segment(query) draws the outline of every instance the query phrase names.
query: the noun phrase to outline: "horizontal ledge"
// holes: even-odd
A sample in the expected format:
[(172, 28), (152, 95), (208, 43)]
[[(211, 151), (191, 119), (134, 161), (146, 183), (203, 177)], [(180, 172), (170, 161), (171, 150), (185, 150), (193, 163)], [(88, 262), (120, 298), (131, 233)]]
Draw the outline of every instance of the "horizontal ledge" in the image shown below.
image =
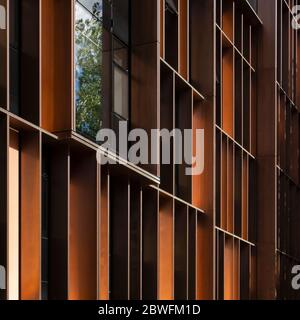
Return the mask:
[(121, 157), (113, 152), (109, 151), (106, 149), (100, 146), (96, 143), (91, 141), (77, 133), (73, 131), (66, 131), (62, 132), (57, 132), (60, 141), (72, 141), (80, 144), (84, 146), (89, 149), (94, 150), (95, 152), (99, 151), (102, 155), (115, 162), (119, 165), (126, 168), (143, 177), (146, 179), (151, 181), (151, 183), (160, 184), (160, 178), (156, 176), (136, 165)]
[(285, 176), (285, 178), (289, 180), (289, 182), (293, 184), (296, 189), (300, 190), (300, 187), (298, 183), (283, 169), (278, 165), (276, 165), (277, 170), (283, 175)]
[(201, 209), (189, 203), (184, 200), (169, 193), (156, 186), (150, 185), (151, 188), (156, 190), (160, 193), (164, 195), (181, 203), (187, 206), (188, 207), (193, 209), (202, 214), (205, 214), (204, 210)]
[(287, 257), (288, 259), (296, 261), (298, 263), (300, 263), (300, 257), (296, 257), (285, 252), (280, 250), (281, 249), (276, 249), (276, 252), (281, 255)]
[(253, 243), (238, 236), (223, 229), (219, 227), (215, 226), (215, 229), (237, 240), (239, 240), (239, 241), (249, 245), (252, 247), (256, 247), (257, 246)]
[(258, 14), (251, 5), (248, 0), (238, 0), (237, 2), (237, 6), (241, 8), (244, 14), (246, 14), (249, 19), (254, 26), (259, 25), (263, 26), (263, 23)]
[(256, 157), (253, 155), (239, 143), (232, 137), (222, 129), (219, 125), (215, 125), (216, 129), (220, 131), (219, 132), (226, 136), (227, 138), (231, 140), (231, 142), (237, 146), (251, 158), (251, 159), (256, 160)]
[(281, 92), (281, 94), (283, 94), (288, 100), (291, 105), (292, 105), (296, 112), (298, 112), (300, 115), (300, 111), (299, 111), (297, 103), (296, 103), (291, 99), (290, 95), (289, 95), (278, 81), (276, 81), (276, 85), (277, 83), (278, 88)]
[(216, 24), (216, 28), (220, 31), (222, 35), (230, 44), (230, 45), (237, 53), (243, 61), (243, 62), (247, 64), (247, 66), (251, 69), (253, 73), (256, 73), (256, 71), (255, 69), (242, 53), (236, 46), (233, 42), (226, 34), (218, 24)]
[(289, 12), (291, 16), (291, 18), (297, 22), (298, 22), (296, 18), (295, 19), (295, 15), (292, 11), (290, 7), (288, 2), (287, 1), (289, 0), (283, 0), (282, 4), (286, 6), (286, 8)]
[(166, 66), (173, 72), (174, 72), (176, 76), (177, 76), (188, 86), (192, 89), (194, 93), (198, 95), (204, 102), (205, 98), (197, 89), (196, 89), (183, 77), (179, 73), (179, 72), (174, 69), (171, 65), (167, 63), (164, 59), (160, 57), (160, 61)]
[(11, 121), (13, 125), (17, 126), (14, 128), (16, 129), (20, 129), (28, 131), (35, 131), (40, 132), (44, 134), (50, 138), (55, 139), (53, 140), (58, 140), (58, 136), (26, 120), (19, 116), (18, 116), (11, 112), (1, 107), (0, 108), (0, 112), (7, 115)]

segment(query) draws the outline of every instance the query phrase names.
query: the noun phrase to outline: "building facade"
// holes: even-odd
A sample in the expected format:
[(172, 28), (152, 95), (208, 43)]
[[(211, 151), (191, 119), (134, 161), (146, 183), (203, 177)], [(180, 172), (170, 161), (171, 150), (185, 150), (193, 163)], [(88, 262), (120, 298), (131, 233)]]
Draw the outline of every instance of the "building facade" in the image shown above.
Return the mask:
[[(298, 299), (300, 293), (292, 287), (293, 267), (300, 264), (300, 86), (300, 45), (297, 0), (0, 0), (0, 266), (5, 275), (5, 286), (0, 289), (0, 299), (44, 300), (51, 299), (89, 300), (150, 299), (213, 299), (228, 300), (251, 299)], [(121, 123), (126, 130), (142, 129), (150, 136), (153, 129), (191, 130), (192, 134), (185, 143), (191, 146), (187, 158), (199, 157), (196, 135), (198, 129), (204, 129), (204, 171), (193, 175), (186, 175), (186, 165), (175, 160), (184, 155), (176, 134), (168, 145), (171, 160), (166, 164), (160, 161), (167, 144), (161, 138), (155, 137), (158, 146), (155, 161), (136, 164), (124, 157), (132, 143), (122, 144), (108, 151), (99, 145), (99, 130), (107, 128), (119, 133)], [(109, 163), (99, 163), (99, 155)]]

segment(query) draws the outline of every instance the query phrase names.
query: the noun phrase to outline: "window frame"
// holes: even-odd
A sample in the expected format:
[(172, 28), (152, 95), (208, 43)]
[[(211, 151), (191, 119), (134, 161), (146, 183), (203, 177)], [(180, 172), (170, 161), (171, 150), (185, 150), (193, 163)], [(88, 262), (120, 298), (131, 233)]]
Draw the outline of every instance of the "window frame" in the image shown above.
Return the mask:
[[(131, 123), (131, 56), (132, 52), (131, 47), (131, 0), (128, 0), (128, 43), (125, 43), (114, 31), (113, 0), (102, 0), (104, 7), (105, 3), (109, 6), (110, 17), (107, 18), (103, 16), (101, 19), (90, 11), (80, 0), (74, 0), (74, 17), (75, 17), (76, 4), (80, 5), (96, 19), (100, 21), (103, 29), (107, 31), (109, 35), (110, 54), (109, 58), (110, 62), (109, 69), (109, 77), (106, 81), (110, 81), (110, 89), (108, 93), (109, 109), (103, 109), (103, 112), (108, 112), (107, 118), (109, 119), (108, 123), (105, 123), (98, 129), (105, 128), (113, 129), (113, 124), (116, 118), (119, 118), (119, 121), (126, 121), (128, 124), (128, 128), (130, 131)], [(119, 68), (123, 71), (127, 73), (128, 84), (127, 107), (128, 119), (126, 119), (121, 115), (114, 112), (115, 94), (114, 70), (115, 66)], [(74, 79), (73, 83), (74, 93), (74, 98), (73, 105), (74, 115), (72, 121), (73, 127), (75, 132), (94, 142), (93, 137), (87, 135), (77, 130), (77, 113), (76, 90), (76, 50), (75, 52), (76, 42), (75, 20), (74, 18), (73, 28), (73, 43), (74, 47), (73, 56), (73, 75)], [(127, 49), (127, 60), (128, 70), (124, 70), (119, 64), (115, 62), (114, 55), (114, 41), (118, 42)], [(102, 124), (106, 116), (102, 115)]]

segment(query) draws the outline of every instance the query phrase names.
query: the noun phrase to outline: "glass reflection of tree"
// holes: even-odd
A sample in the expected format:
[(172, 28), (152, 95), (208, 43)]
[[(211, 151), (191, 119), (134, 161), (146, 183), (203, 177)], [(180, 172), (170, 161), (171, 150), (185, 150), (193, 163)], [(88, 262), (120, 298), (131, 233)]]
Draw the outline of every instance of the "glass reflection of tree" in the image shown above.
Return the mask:
[(94, 140), (101, 126), (102, 96), (102, 23), (100, 19), (102, 18), (102, 9), (99, 2), (96, 2), (93, 6), (93, 16), (90, 14), (77, 17), (75, 25), (76, 41), (75, 39), (76, 49), (76, 120), (76, 130)]

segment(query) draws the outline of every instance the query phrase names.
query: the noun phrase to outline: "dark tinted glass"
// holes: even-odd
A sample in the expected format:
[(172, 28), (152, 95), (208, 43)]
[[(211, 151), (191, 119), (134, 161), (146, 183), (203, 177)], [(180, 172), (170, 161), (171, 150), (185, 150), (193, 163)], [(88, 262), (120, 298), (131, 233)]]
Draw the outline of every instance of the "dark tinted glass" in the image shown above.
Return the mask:
[(129, 18), (129, 0), (114, 0), (113, 3), (113, 31), (116, 36), (125, 43), (128, 44), (129, 42), (129, 22), (128, 24)]
[(129, 109), (128, 105), (129, 93), (129, 86), (128, 63), (128, 48), (119, 41), (114, 38), (114, 65), (113, 70), (114, 92), (114, 113), (118, 114), (122, 119), (127, 120), (129, 119)]
[(10, 54), (10, 111), (16, 114), (20, 114), (19, 101), (19, 91), (20, 63), (19, 64), (20, 58), (20, 29), (19, 31), (20, 25), (20, 2), (17, 0), (10, 0), (10, 30), (9, 34), (10, 46), (9, 50)]

